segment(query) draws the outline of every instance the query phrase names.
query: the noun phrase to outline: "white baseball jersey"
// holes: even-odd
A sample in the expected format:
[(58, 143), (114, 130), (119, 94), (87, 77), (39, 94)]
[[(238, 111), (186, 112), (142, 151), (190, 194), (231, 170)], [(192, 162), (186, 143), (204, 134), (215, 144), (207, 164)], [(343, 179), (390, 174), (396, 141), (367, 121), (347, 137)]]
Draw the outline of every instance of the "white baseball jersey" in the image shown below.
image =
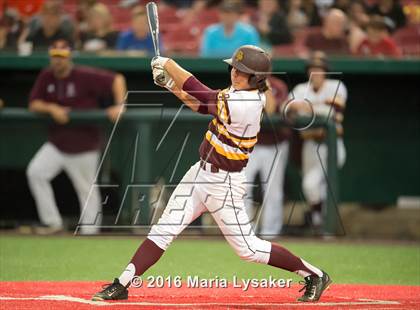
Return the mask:
[(216, 105), (208, 105), (208, 113), (216, 116), (210, 123), (203, 142), (200, 147), (200, 157), (206, 161), (225, 171), (241, 171), (246, 165), (253, 148), (257, 141), (257, 135), (260, 129), (260, 124), (262, 112), (265, 105), (266, 99), (264, 94), (256, 90), (248, 91), (238, 91), (231, 87), (220, 92), (217, 101)]
[(289, 95), (289, 100), (293, 99), (298, 100), (303, 100), (305, 99), (310, 101), (316, 115), (326, 116), (330, 113), (331, 109), (331, 105), (326, 104), (325, 102), (332, 99), (336, 98), (340, 98), (345, 103), (347, 99), (347, 90), (344, 84), (340, 80), (330, 79), (326, 79), (321, 87), (316, 93), (309, 81), (305, 83), (298, 84)]

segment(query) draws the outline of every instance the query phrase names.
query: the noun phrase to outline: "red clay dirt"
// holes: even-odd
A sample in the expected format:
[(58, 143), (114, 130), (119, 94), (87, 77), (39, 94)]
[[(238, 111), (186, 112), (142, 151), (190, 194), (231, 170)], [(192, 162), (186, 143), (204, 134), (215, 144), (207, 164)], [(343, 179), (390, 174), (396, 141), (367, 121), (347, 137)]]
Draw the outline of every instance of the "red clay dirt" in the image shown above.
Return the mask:
[(324, 294), (320, 301), (316, 303), (296, 303), (296, 298), (302, 294), (298, 292), (300, 286), (294, 285), (290, 288), (251, 288), (246, 291), (230, 286), (226, 288), (187, 288), (184, 283), (181, 288), (131, 288), (129, 299), (125, 301), (99, 302), (90, 301), (91, 296), (100, 289), (104, 282), (0, 282), (0, 309), (95, 309), (234, 309), (287, 309), (291, 308), (332, 309), (420, 309), (420, 286), (355, 285), (351, 284), (333, 284)]

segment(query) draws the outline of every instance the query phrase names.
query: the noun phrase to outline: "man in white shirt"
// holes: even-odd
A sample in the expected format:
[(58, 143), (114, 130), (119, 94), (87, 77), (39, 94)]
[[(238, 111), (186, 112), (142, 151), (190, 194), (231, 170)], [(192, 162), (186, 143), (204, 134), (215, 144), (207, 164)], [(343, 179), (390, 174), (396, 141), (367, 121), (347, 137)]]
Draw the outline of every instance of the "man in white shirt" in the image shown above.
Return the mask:
[[(342, 81), (335, 79), (327, 79), (328, 65), (324, 52), (313, 52), (307, 66), (308, 82), (298, 84), (289, 95), (289, 104), (291, 108), (301, 114), (306, 115), (315, 114), (315, 116), (334, 117), (336, 121), (337, 135), (337, 155), (338, 167), (340, 168), (344, 165), (346, 154), (342, 137), (343, 133), (342, 120), (343, 122), (343, 113), (347, 97), (347, 90)], [(328, 150), (325, 140), (327, 131), (323, 128), (316, 128), (310, 127), (301, 131), (301, 136), (303, 140), (302, 159), (302, 186), (305, 197), (310, 206), (311, 210), (306, 219), (307, 224), (311, 224), (316, 231), (322, 226), (322, 219), (321, 210), (327, 196), (327, 186), (326, 173)]]

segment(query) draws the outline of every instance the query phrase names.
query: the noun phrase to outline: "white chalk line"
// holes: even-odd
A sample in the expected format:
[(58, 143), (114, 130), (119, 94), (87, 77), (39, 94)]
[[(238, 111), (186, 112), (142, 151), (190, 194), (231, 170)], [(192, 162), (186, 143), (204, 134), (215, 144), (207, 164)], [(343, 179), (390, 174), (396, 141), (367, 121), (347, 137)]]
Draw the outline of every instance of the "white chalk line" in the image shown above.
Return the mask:
[(128, 306), (150, 306), (173, 307), (186, 307), (209, 306), (222, 306), (231, 307), (240, 306), (271, 307), (275, 306), (279, 307), (286, 306), (290, 307), (291, 306), (342, 306), (365, 305), (399, 305), (400, 303), (396, 301), (377, 300), (365, 299), (353, 302), (327, 302), (305, 303), (247, 303), (215, 302), (181, 303), (138, 302), (116, 302), (94, 301), (86, 299), (63, 295), (45, 295), (47, 296), (33, 297), (14, 297), (0, 296), (0, 300), (17, 301), (63, 301), (79, 303), (97, 306), (119, 306), (123, 305)]

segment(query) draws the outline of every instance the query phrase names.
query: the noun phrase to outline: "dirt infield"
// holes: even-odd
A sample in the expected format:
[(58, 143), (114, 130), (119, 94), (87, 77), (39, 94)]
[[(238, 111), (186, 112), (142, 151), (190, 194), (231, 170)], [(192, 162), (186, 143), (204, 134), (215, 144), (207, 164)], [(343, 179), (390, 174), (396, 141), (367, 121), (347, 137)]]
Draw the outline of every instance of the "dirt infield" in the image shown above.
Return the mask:
[(104, 282), (1, 282), (0, 287), (0, 309), (101, 309), (105, 308), (116, 309), (186, 309), (271, 309), (303, 307), (313, 309), (337, 309), (341, 308), (364, 309), (420, 309), (420, 286), (386, 286), (333, 284), (318, 303), (304, 304), (296, 302), (296, 297), (300, 295), (298, 285), (294, 285), (290, 288), (251, 288), (244, 292), (241, 288), (235, 288), (231, 285), (227, 288), (188, 288), (184, 286), (180, 288), (130, 288), (130, 296), (128, 301), (100, 302), (94, 302), (89, 299), (99, 289)]

